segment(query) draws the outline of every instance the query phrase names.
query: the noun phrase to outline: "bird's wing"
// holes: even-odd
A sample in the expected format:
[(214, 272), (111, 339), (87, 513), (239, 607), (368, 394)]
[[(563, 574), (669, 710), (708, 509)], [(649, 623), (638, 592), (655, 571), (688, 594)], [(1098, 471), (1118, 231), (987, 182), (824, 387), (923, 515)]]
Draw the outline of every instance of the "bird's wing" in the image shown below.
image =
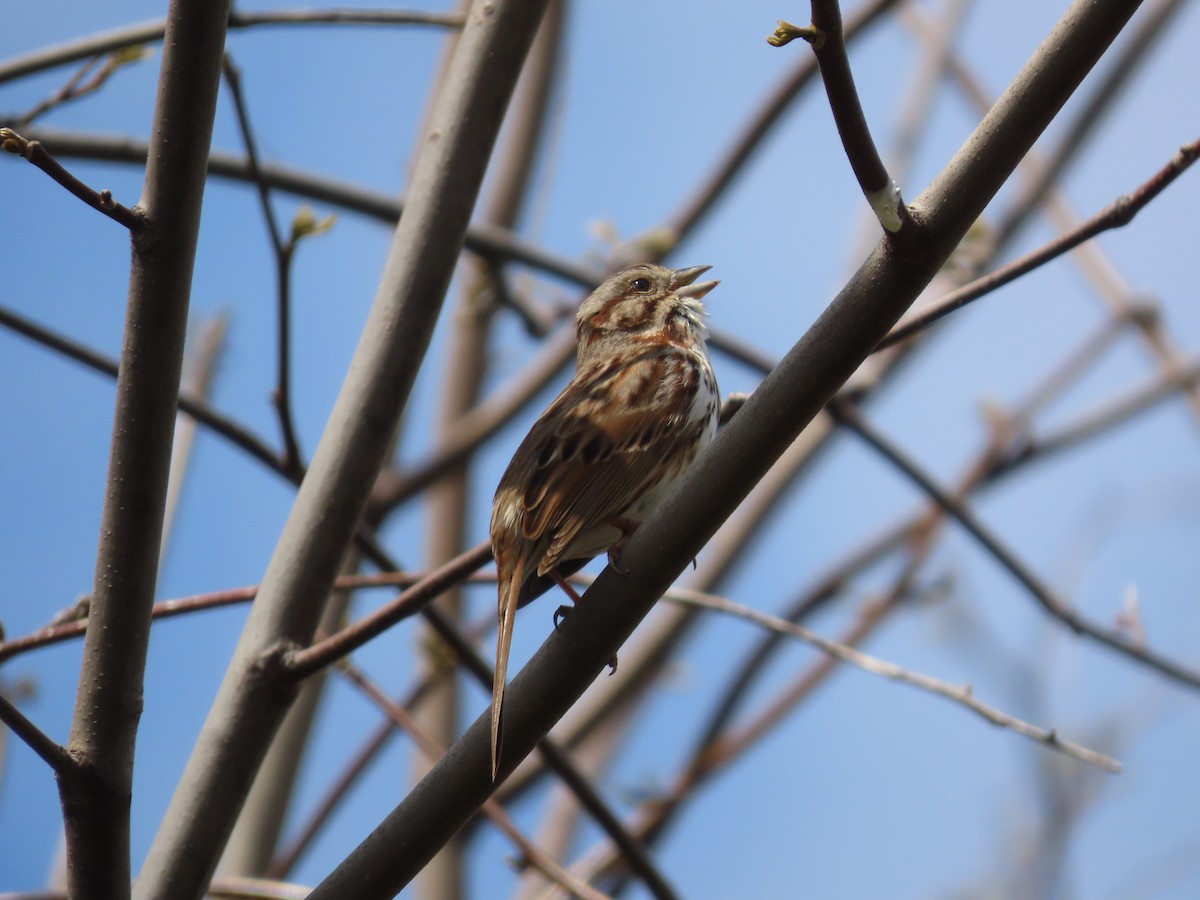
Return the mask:
[(515, 456), (501, 484), (520, 491), (522, 535), (537, 547), (536, 571), (543, 574), (560, 562), (579, 534), (619, 516), (663, 477), (664, 469), (694, 438), (685, 426), (701, 377), (694, 359), (672, 348), (655, 347), (629, 362), (580, 373), (537, 422)]

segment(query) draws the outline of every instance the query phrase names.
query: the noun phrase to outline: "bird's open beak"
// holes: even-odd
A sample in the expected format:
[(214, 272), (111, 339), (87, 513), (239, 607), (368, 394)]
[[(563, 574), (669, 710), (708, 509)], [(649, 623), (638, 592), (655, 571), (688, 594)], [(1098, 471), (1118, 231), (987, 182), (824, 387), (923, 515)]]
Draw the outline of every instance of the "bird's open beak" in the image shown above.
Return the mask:
[(697, 278), (712, 268), (709, 264), (674, 270), (673, 281), (677, 294), (681, 296), (698, 299), (703, 297), (710, 291), (719, 284), (718, 280), (696, 283)]

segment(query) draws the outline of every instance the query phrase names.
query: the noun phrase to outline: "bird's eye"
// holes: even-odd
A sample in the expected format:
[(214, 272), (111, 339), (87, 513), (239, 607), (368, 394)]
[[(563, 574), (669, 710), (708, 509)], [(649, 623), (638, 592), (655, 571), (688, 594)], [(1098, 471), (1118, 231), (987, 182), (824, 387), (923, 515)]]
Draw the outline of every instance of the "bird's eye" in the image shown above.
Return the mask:
[(635, 291), (643, 293), (648, 292), (651, 288), (651, 283), (649, 279), (642, 277), (640, 277), (633, 280), (631, 284), (632, 287)]

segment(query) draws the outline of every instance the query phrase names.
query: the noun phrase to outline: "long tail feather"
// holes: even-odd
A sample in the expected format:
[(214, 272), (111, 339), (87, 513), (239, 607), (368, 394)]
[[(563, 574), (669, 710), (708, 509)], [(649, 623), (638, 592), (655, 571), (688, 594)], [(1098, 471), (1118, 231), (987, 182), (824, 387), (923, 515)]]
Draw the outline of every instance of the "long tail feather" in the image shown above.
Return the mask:
[(524, 560), (519, 557), (507, 579), (502, 579), (499, 586), (498, 607), (498, 624), (496, 658), (494, 674), (492, 715), (491, 724), (491, 775), (494, 783), (498, 774), (501, 746), (502, 711), (509, 655), (513, 632), (513, 627), (523, 581)]

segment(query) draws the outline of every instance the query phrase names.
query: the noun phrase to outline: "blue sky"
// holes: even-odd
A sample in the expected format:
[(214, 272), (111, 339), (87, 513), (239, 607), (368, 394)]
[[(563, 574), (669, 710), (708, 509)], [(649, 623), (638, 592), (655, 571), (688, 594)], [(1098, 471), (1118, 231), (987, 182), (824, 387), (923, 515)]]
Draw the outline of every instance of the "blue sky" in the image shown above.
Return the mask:
[[(686, 898), (1004, 896), (1036, 843), (1049, 771), (1077, 777), (1079, 768), (942, 701), (855, 671), (843, 671), (739, 763), (704, 789), (658, 851), (664, 871)], [(867, 651), (955, 683), (971, 682), (980, 698), (1120, 757), (1127, 771), (1101, 779), (1074, 834), (1060, 896), (1185, 898), (1200, 894), (1195, 763), (1200, 726), (1195, 696), (1049, 624), (1027, 595), (958, 529), (949, 528), (925, 570), (925, 580), (949, 579), (948, 597), (903, 611), (868, 644)], [(570, 259), (605, 251), (598, 230), (630, 238), (656, 225), (682, 203), (769, 90), (807, 49), (765, 45), (776, 18), (803, 20), (806, 4), (606, 2), (573, 7), (549, 153), (544, 153), (523, 233)], [(980, 498), (975, 510), (1051, 585), (1097, 621), (1110, 622), (1135, 585), (1153, 647), (1186, 663), (1196, 658), (1200, 501), (1196, 419), (1176, 400), (1076, 452), (1037, 465)], [(708, 299), (714, 326), (782, 356), (857, 266), (865, 210), (820, 91), (809, 91), (788, 113), (712, 217), (670, 261), (712, 265), (722, 284)], [(0, 330), (0, 568), (0, 618), (9, 637), (32, 631), (90, 589), (112, 415), (112, 383)], [(272, 28), (231, 34), (263, 157), (399, 195), (441, 38), (437, 30)], [(1077, 267), (1063, 259), (957, 315), (871, 406), (870, 418), (947, 484), (987, 437), (982, 409), (1015, 403), (1106, 316)], [(0, 160), (5, 231), (0, 243), (0, 303), (114, 356), (119, 351), (128, 261), (125, 235), (14, 156)], [(727, 593), (767, 612), (780, 608), (848, 550), (921, 502), (914, 489), (870, 451), (845, 435), (782, 505)], [(255, 195), (245, 186), (213, 181), (208, 190), (191, 307), (197, 321), (226, 310), (232, 319), (213, 400), (273, 443), (273, 272)], [(159, 583), (162, 598), (258, 582), (290, 504), (292, 488), (219, 440), (200, 435)], [(388, 249), (388, 228), (344, 212), (331, 232), (302, 246), (294, 270), (296, 416), (303, 450), (311, 454), (348, 364)], [(1073, 207), (1086, 216), (1152, 175), (1181, 144), (1200, 138), (1194, 93), (1200, 12), (1187, 6), (1109, 113), (1063, 183)], [(146, 851), (237, 637), (245, 610), (233, 608), (156, 625), (151, 645), (134, 795), (134, 868)], [(605, 788), (617, 806), (669, 779), (711, 701), (757, 636), (751, 625), (712, 620), (656, 688)], [(1184, 352), (1200, 346), (1193, 246), (1200, 177), (1190, 172), (1102, 247), (1131, 291), (1160, 303), (1173, 338)], [(0, 891), (42, 885), (57, 841), (57, 791), (45, 766), (10, 737), (0, 778)], [(1004, 89), (1067, 4), (979, 0), (966, 17), (959, 50), (991, 93)], [(160, 2), (23, 4), (0, 33), (0, 60), (71, 37), (164, 14)], [(888, 147), (918, 53), (908, 33), (891, 21), (854, 47), (851, 58), (867, 115), (880, 145)], [(396, 740), (293, 877), (311, 885), (390, 810), (405, 788), (407, 743)], [(100, 94), (51, 113), (44, 126), (144, 136), (149, 128), (159, 54), (119, 72)], [(78, 667), (78, 644), (31, 653), (0, 668), (0, 684), (31, 678), (38, 692), (23, 708), (53, 738), (66, 740)], [(377, 719), (365, 702), (340, 682), (332, 690), (296, 803), (303, 812)], [(1045, 414), (1061, 423), (1153, 375), (1153, 360), (1130, 335)], [(903, 192), (914, 199), (979, 120), (953, 88), (941, 92)], [(492, 488), (533, 413), (497, 436), (477, 465), (472, 539), (484, 538)], [(401, 457), (416, 460), (428, 446), (445, 320), (411, 404)], [(401, 626), (355, 657), (393, 691), (412, 673), (414, 631)], [(509, 894), (508, 844), (488, 832), (473, 859), (474, 897)], [(498, 321), (489, 388), (517, 372), (536, 348), (513, 321)], [(22, 112), (63, 83), (69, 67), (0, 86), (0, 115)], [(422, 560), (425, 508), (412, 503), (386, 529), (389, 547), (412, 566)], [(133, 204), (141, 188), (133, 167), (68, 161), (80, 178)], [(895, 566), (875, 571), (814, 627), (836, 636), (871, 592), (888, 584)], [(515, 659), (522, 662), (546, 636), (552, 604), (530, 606), (518, 620)], [(780, 655), (750, 705), (764, 702), (817, 655), (797, 647)], [(580, 299), (572, 287), (547, 278), (523, 282), (543, 302)], [(240, 149), (231, 105), (221, 99), (213, 145)], [(752, 390), (755, 375), (717, 356), (723, 390)], [(1042, 218), (1021, 234), (1018, 250), (1038, 246), (1054, 233)], [(517, 821), (534, 830), (542, 799), (517, 807)], [(493, 592), (473, 590), (474, 615), (492, 609)], [(465, 688), (472, 718), (488, 702), (482, 690)], [(300, 203), (280, 194), (275, 203), (285, 223)], [(1040, 146), (1054, 148), (1061, 121)], [(1007, 187), (988, 214), (1006, 209)]]

